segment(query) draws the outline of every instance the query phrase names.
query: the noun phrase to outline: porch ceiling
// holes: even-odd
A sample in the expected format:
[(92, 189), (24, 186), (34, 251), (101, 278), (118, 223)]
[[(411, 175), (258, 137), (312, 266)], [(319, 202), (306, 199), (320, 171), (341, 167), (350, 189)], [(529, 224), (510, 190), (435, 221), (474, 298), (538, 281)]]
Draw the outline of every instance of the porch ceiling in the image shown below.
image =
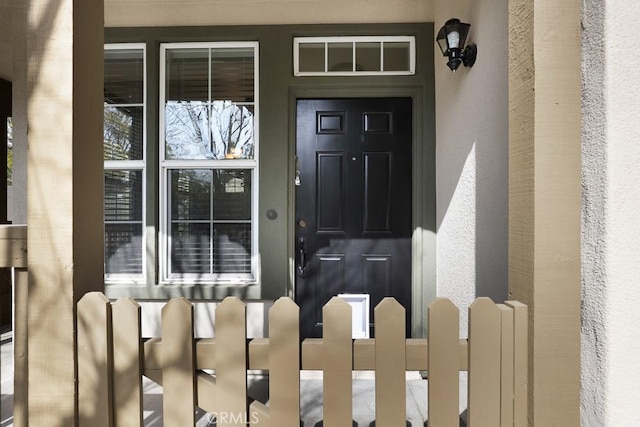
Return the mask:
[[(433, 0), (426, 0), (418, 2), (414, 0), (351, 0), (347, 2), (339, 0), (150, 0), (105, 0), (105, 27), (126, 27), (216, 25), (261, 25), (335, 23), (380, 23), (431, 22), (434, 18)], [(0, 0), (0, 78), (12, 81), (13, 58), (12, 49), (12, 14), (18, 4), (16, 0)]]
[(434, 9), (433, 0), (395, 0), (391, 2), (386, 0), (315, 0), (152, 0), (105, 0), (105, 27), (158, 26), (229, 25), (259, 25), (335, 23), (386, 23), (429, 22), (433, 21)]

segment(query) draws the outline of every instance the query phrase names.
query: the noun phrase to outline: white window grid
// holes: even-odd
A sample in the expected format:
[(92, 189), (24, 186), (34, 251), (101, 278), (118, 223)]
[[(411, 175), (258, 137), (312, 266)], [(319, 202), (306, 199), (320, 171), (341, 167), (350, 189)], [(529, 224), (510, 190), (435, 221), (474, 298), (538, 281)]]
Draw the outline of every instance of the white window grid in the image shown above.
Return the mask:
[[(415, 41), (415, 36), (332, 36), (330, 37), (295, 37), (293, 42), (294, 76), (360, 76), (403, 75), (415, 75), (416, 56)], [(409, 43), (409, 69), (404, 71), (384, 71), (384, 43), (406, 42)], [(356, 43), (380, 43), (380, 71), (360, 71), (356, 70)], [(352, 51), (353, 55), (352, 62), (353, 69), (350, 71), (330, 71), (328, 68), (328, 56), (329, 44), (334, 43), (352, 43)], [(300, 71), (299, 52), (301, 44), (324, 44), (324, 71)]]

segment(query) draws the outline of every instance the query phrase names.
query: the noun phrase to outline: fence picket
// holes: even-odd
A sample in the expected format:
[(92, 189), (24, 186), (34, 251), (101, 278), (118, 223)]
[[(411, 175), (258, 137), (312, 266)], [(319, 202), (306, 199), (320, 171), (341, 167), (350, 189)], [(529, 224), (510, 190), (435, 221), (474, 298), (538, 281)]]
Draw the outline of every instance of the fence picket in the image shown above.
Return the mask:
[(468, 397), (468, 427), (495, 427), (500, 425), (500, 387), (501, 343), (501, 317), (499, 308), (488, 298), (478, 298), (469, 308), (469, 364)]
[(333, 297), (323, 308), (322, 312), (323, 322), (323, 345), (324, 349), (323, 386), (324, 403), (323, 412), (323, 425), (335, 427), (347, 427), (352, 426), (352, 399), (344, 396), (352, 396), (352, 321), (351, 306), (341, 298)]
[(142, 382), (142, 363), (143, 353), (141, 337), (141, 309), (139, 304), (132, 299), (120, 299), (112, 305), (112, 314), (113, 324), (122, 326), (113, 330), (114, 362), (114, 398), (115, 424), (119, 427), (141, 427), (143, 423), (142, 399), (143, 395)]
[[(216, 309), (216, 338), (195, 342), (193, 335), (193, 305), (184, 298), (170, 300), (162, 309), (162, 339), (141, 341), (140, 307), (133, 299), (124, 299), (112, 304), (101, 293), (88, 293), (77, 304), (79, 404), (79, 426), (142, 426), (142, 374), (149, 376), (163, 385), (164, 424), (168, 427), (194, 425), (196, 404), (217, 416), (216, 425), (223, 427), (252, 425), (294, 427), (300, 425), (300, 369), (322, 369), (324, 374), (323, 426), (352, 426), (352, 371), (358, 369), (376, 369), (376, 426), (395, 426), (406, 424), (406, 371), (418, 367), (429, 371), (428, 413), (429, 425), (444, 427), (458, 426), (459, 372), (468, 369), (468, 427), (527, 426), (528, 312), (524, 304), (512, 300), (498, 306), (487, 298), (478, 298), (469, 308), (469, 340), (458, 340), (459, 311), (448, 299), (438, 299), (428, 307), (428, 340), (405, 339), (405, 309), (392, 298), (386, 298), (375, 308), (376, 339), (351, 341), (351, 306), (341, 298), (333, 298), (323, 309), (323, 339), (299, 341), (299, 308), (290, 298), (280, 298), (269, 311), (270, 338), (253, 340), (247, 347), (246, 330), (246, 305), (237, 298), (226, 298)], [(250, 365), (269, 370), (269, 406), (256, 401), (247, 409), (247, 370)], [(197, 369), (216, 369), (214, 378)], [(113, 330), (115, 324), (127, 326)]]
[(460, 362), (458, 357), (459, 351), (459, 310), (449, 299), (439, 298), (428, 306), (428, 345), (427, 349), (428, 357), (428, 415), (429, 425), (446, 427), (459, 426), (459, 378)]
[(279, 298), (269, 311), (269, 362), (270, 376), (269, 389), (270, 411), (270, 424), (263, 424), (276, 427), (299, 426), (300, 420), (300, 368), (299, 364), (300, 358), (299, 333), (299, 307), (289, 298)]
[(238, 426), (246, 426), (248, 421), (247, 398), (246, 309), (246, 305), (235, 297), (226, 297), (218, 307), (215, 314), (216, 326), (216, 379), (217, 391), (216, 414), (218, 418), (217, 427)]
[(207, 373), (203, 372), (199, 372), (196, 379), (197, 391), (198, 406), (203, 410), (211, 414), (206, 417), (211, 420), (212, 415), (210, 415), (215, 412), (215, 403), (217, 399), (217, 387), (215, 378)]
[(196, 389), (195, 378), (194, 336), (193, 321), (193, 306), (186, 298), (173, 298), (162, 309), (161, 315), (162, 345), (162, 362), (163, 408), (164, 427), (183, 427), (195, 424)]
[(516, 301), (506, 301), (505, 304), (514, 309), (514, 427), (526, 427), (528, 424), (528, 309), (526, 305)]
[(514, 314), (511, 308), (502, 304), (498, 304), (497, 306), (501, 313), (501, 386), (501, 427), (513, 426), (514, 396), (514, 351), (513, 347), (514, 341)]
[(249, 414), (248, 425), (252, 426), (267, 427), (273, 425), (270, 420), (271, 420), (270, 413), (270, 408), (258, 401), (253, 401), (249, 407)]
[(77, 304), (78, 375), (78, 391), (79, 395), (78, 410), (79, 427), (109, 427), (113, 425), (112, 374), (111, 332), (112, 326), (110, 301), (100, 292), (91, 292), (84, 295)]
[(406, 380), (405, 375), (406, 369), (405, 308), (392, 298), (384, 298), (374, 309), (376, 324), (375, 353), (375, 390), (376, 426), (383, 427), (395, 427), (405, 425), (406, 421)]

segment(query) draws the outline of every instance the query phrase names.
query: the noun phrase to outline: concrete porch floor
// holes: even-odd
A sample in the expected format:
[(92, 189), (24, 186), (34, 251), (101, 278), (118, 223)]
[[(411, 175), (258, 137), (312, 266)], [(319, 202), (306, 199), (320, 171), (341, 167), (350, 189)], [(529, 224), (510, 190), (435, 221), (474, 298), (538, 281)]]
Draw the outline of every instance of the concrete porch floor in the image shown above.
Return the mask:
[[(375, 381), (372, 372), (359, 372), (354, 374), (353, 385), (353, 425), (360, 427), (373, 427), (375, 416)], [(320, 372), (302, 371), (301, 376), (301, 427), (322, 427), (322, 376)], [(13, 426), (12, 408), (13, 400), (13, 346), (10, 332), (5, 332), (0, 336), (1, 343), (0, 347), (2, 372), (1, 381), (1, 406), (0, 427)], [(427, 411), (427, 381), (421, 379), (417, 372), (408, 372), (406, 385), (407, 407), (407, 427), (426, 427)], [(162, 387), (145, 378), (143, 383), (144, 391), (144, 425), (151, 427), (163, 427), (162, 414)], [(249, 393), (251, 397), (263, 402), (267, 401), (268, 391), (268, 382), (265, 377), (253, 376), (249, 378)], [(203, 411), (198, 411), (196, 427), (216, 426), (211, 416)]]

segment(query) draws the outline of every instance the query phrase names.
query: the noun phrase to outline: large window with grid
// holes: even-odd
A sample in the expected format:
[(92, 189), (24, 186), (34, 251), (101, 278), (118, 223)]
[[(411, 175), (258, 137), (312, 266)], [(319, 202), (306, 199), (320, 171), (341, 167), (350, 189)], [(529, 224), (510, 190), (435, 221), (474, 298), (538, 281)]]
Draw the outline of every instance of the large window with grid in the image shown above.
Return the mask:
[(145, 46), (138, 44), (116, 44), (105, 46), (104, 89), (104, 207), (105, 235), (105, 275), (107, 281), (144, 281), (145, 262), (143, 247), (144, 238), (145, 198), (145, 97), (146, 90), (145, 79)]
[(258, 44), (253, 42), (226, 43), (176, 43), (162, 44), (160, 50), (160, 252), (161, 281), (167, 283), (181, 283), (256, 282), (257, 227), (256, 214), (258, 152), (257, 109)]

